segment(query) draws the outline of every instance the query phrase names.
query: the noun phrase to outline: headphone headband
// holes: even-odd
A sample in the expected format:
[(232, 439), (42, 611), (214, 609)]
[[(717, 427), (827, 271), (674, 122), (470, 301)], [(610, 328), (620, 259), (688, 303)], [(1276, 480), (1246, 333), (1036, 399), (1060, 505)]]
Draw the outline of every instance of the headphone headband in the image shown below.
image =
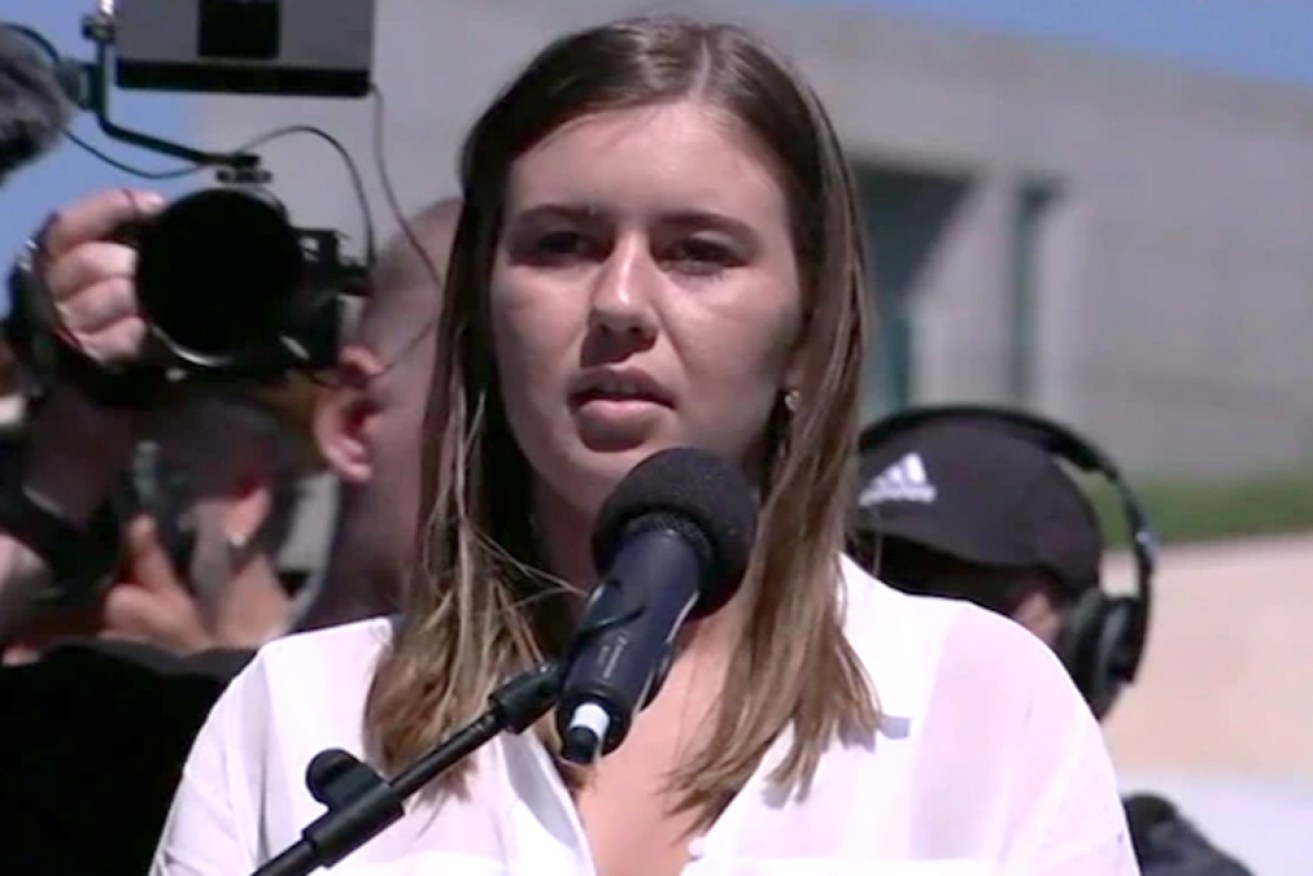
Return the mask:
[(983, 425), (1000, 428), (1013, 436), (1036, 446), (1088, 473), (1101, 475), (1117, 492), (1128, 533), (1135, 566), (1135, 591), (1129, 602), (1134, 614), (1129, 629), (1125, 665), (1118, 667), (1118, 674), (1126, 681), (1133, 681), (1139, 669), (1147, 636), (1152, 606), (1152, 581), (1157, 565), (1157, 542), (1141, 503), (1111, 458), (1091, 442), (1072, 429), (1039, 415), (1019, 410), (979, 404), (947, 404), (911, 408), (888, 416), (863, 431), (859, 444), (861, 451), (880, 445), (896, 436), (930, 424), (951, 420), (979, 422)]

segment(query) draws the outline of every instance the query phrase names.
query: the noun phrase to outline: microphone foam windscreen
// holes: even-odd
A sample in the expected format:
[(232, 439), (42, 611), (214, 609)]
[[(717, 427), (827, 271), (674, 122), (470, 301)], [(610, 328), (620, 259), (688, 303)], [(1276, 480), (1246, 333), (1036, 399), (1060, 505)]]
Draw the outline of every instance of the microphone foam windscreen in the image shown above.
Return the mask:
[(606, 569), (623, 539), (637, 532), (658, 528), (675, 529), (704, 550), (710, 573), (694, 613), (701, 617), (721, 607), (736, 591), (747, 568), (756, 533), (758, 507), (755, 492), (737, 467), (710, 453), (690, 447), (678, 447), (655, 453), (633, 468), (615, 488), (598, 513), (592, 543), (594, 562), (599, 570)]

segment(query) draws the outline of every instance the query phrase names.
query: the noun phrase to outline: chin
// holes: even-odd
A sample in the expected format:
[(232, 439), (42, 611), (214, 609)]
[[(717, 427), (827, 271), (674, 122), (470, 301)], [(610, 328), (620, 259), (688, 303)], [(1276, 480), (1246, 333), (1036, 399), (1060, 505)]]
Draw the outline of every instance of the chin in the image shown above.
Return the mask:
[(539, 471), (561, 501), (589, 517), (593, 516), (618, 484), (633, 468), (653, 454), (673, 444), (644, 443), (616, 448), (596, 448), (579, 443), (553, 461), (550, 471)]
[(616, 448), (597, 448), (582, 447), (580, 455), (579, 480), (588, 483), (591, 487), (590, 492), (597, 490), (602, 491), (601, 499), (605, 499), (620, 481), (636, 466), (655, 453), (672, 445), (658, 445), (645, 443)]

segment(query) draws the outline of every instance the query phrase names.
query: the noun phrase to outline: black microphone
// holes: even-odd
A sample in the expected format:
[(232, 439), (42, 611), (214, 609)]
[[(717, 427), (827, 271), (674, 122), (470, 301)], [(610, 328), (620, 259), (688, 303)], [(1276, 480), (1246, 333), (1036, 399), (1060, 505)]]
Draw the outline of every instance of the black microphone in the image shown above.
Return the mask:
[(74, 107), (68, 93), (69, 84), (62, 79), (65, 73), (39, 57), (32, 42), (16, 26), (0, 24), (0, 182), (13, 171), (38, 157), (56, 144), (68, 122)]
[(641, 462), (621, 481), (599, 511), (592, 539), (594, 563), (603, 573), (589, 601), (569, 659), (556, 713), (564, 760), (587, 765), (617, 748), (628, 734), (633, 715), (655, 698), (673, 658), (675, 635), (686, 620), (707, 616), (720, 608), (735, 594), (746, 569), (755, 537), (758, 504), (753, 490), (737, 467), (693, 447), (662, 451)]

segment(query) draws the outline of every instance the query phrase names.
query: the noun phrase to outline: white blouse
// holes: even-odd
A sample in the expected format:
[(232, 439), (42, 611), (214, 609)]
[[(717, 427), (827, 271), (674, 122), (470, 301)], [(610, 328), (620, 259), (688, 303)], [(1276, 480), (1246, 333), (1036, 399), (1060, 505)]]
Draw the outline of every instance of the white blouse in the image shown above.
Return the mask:
[[(1109, 757), (1096, 722), (1052, 652), (1018, 624), (962, 602), (904, 595), (874, 580), (845, 558), (846, 631), (877, 690), (884, 718), (873, 745), (836, 742), (824, 755), (806, 800), (775, 794), (765, 778), (787, 749), (787, 734), (778, 739), (751, 780), (705, 834), (692, 842), (685, 876), (855, 876), (861, 874), (952, 876), (1130, 876), (1137, 871)], [(393, 634), (389, 620), (377, 619), (282, 639), (265, 646), (220, 699), (194, 744), (151, 871), (158, 876), (243, 876), (300, 838), (300, 830), (324, 812), (305, 787), (305, 765), (325, 747), (362, 754), (362, 710), (375, 661)], [(502, 735), (478, 751), (468, 797), (408, 808), (406, 816), (328, 871), (337, 876), (580, 876), (596, 872), (577, 812), (543, 745), (529, 732)]]

